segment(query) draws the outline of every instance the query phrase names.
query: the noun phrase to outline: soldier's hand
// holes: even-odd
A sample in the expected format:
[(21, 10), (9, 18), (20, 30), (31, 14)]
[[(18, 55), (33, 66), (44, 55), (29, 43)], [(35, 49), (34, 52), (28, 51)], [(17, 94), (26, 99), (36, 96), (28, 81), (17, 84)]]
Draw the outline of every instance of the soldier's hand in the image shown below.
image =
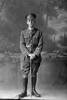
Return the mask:
[(35, 54), (29, 54), (31, 60), (32, 59), (35, 57)]

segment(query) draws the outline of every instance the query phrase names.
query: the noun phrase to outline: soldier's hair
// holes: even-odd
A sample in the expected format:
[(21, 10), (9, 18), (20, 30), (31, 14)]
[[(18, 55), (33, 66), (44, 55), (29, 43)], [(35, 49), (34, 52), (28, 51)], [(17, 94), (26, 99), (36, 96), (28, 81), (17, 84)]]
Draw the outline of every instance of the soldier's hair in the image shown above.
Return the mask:
[(26, 20), (28, 16), (32, 16), (35, 20), (36, 18), (37, 17), (35, 13), (29, 13), (31, 14), (27, 14), (25, 17)]

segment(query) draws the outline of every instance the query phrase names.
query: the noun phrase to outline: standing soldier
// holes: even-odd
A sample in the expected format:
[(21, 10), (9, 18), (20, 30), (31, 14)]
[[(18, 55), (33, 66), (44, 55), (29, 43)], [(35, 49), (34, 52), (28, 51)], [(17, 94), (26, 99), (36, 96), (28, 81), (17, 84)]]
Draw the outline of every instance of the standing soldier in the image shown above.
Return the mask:
[(22, 93), (20, 95), (19, 93), (19, 98), (21, 98), (27, 96), (27, 88), (28, 80), (28, 76), (30, 69), (30, 58), (31, 60), (31, 69), (32, 73), (31, 77), (32, 83), (32, 89), (31, 94), (37, 97), (40, 97), (41, 95), (37, 93), (36, 88), (35, 90), (37, 78), (37, 74), (41, 61), (41, 53), (43, 46), (43, 39), (42, 34), (39, 29), (35, 28), (36, 18), (36, 14), (32, 13), (30, 14), (29, 14), (26, 16), (25, 16), (28, 27), (28, 28), (24, 30), (21, 32), (20, 41), (20, 49), (22, 54), (21, 55), (21, 66), (22, 74), (23, 82), (22, 80), (23, 84), (23, 88), (24, 88)]

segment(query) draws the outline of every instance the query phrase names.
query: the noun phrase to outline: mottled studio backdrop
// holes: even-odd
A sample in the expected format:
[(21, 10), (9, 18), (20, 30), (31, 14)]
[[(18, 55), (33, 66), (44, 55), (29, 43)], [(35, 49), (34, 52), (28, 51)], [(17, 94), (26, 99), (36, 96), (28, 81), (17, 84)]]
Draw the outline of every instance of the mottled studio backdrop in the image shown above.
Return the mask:
[(20, 33), (23, 29), (27, 28), (26, 22), (24, 17), (27, 13), (31, 12), (35, 12), (37, 15), (37, 22), (36, 26), (42, 31), (43, 35), (43, 40), (44, 42), (42, 54), (42, 62), (39, 70), (38, 83), (39, 89), (44, 90), (50, 87), (55, 88), (61, 88), (65, 89), (67, 86), (67, 59), (66, 61), (67, 55), (67, 1), (65, 0), (0, 0), (0, 89), (6, 91), (4, 90), (17, 89), (21, 89), (22, 85), (20, 67), (20, 53), (21, 55), (20, 48)]

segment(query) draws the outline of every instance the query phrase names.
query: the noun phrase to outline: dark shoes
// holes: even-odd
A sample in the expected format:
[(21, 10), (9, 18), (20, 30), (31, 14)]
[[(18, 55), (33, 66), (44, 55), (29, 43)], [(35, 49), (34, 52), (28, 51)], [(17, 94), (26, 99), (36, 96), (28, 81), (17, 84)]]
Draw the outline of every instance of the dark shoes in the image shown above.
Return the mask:
[[(28, 78), (23, 78), (23, 82), (24, 92), (20, 94), (19, 95), (19, 99), (20, 99), (27, 96), (27, 90)], [(35, 90), (36, 82), (36, 77), (32, 77), (32, 94), (31, 92), (32, 96), (41, 97), (41, 95), (37, 93), (36, 88)]]
[(19, 99), (20, 99), (27, 96), (27, 92), (26, 92), (19, 94)]
[(24, 92), (20, 94), (19, 95), (19, 99), (20, 99), (27, 96), (27, 87), (28, 81), (28, 77), (24, 77), (26, 78), (23, 78), (23, 84)]
[[(36, 92), (38, 91), (34, 90), (33, 90), (31, 94), (33, 95), (31, 96), (40, 97), (42, 96)], [(27, 92), (26, 92), (19, 94), (19, 99), (20, 99), (27, 96)]]
[[(38, 91), (34, 90), (32, 92), (32, 96), (39, 97), (41, 97), (41, 95), (36, 92)], [(27, 96), (27, 92), (26, 92), (19, 94), (19, 99), (20, 99)]]
[(41, 95), (36, 92), (38, 91), (34, 90), (32, 91), (32, 95), (37, 97), (41, 97)]
[(41, 97), (41, 95), (37, 93), (36, 88), (35, 89), (36, 85), (37, 77), (35, 76), (36, 77), (32, 77), (31, 81), (32, 79), (32, 95), (37, 97)]

